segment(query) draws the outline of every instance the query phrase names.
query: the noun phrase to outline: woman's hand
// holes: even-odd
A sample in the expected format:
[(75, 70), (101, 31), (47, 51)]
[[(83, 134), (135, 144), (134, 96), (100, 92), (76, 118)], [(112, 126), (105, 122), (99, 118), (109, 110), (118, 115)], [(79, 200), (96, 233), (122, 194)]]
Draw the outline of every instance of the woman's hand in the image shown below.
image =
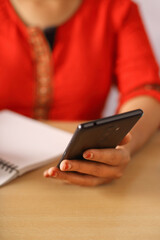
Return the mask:
[(117, 146), (116, 149), (90, 149), (84, 152), (83, 157), (87, 160), (63, 160), (60, 165), (60, 171), (57, 167), (53, 167), (45, 171), (44, 174), (45, 177), (50, 177), (62, 180), (68, 183), (86, 186), (95, 186), (111, 182), (112, 180), (120, 178), (123, 174), (126, 167), (130, 160), (130, 153), (124, 145), (129, 142), (131, 137), (129, 133), (123, 140), (120, 146)]

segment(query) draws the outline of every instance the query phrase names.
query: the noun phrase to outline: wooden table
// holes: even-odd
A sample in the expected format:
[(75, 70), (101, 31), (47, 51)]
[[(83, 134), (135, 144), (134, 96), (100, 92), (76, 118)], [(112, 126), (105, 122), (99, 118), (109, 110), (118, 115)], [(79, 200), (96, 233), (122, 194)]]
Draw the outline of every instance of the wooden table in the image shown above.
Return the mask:
[[(42, 174), (45, 169), (52, 165), (52, 164), (34, 171), (30, 172), (6, 185), (0, 189), (0, 240), (64, 240), (101, 240), (105, 239), (112, 240), (136, 240), (160, 240), (160, 132), (157, 132), (148, 144), (138, 153), (134, 157), (127, 169), (124, 177), (110, 184), (92, 188), (68, 185), (62, 183), (56, 180), (48, 179), (43, 178)], [(75, 128), (75, 124), (54, 123), (55, 126), (71, 131)]]

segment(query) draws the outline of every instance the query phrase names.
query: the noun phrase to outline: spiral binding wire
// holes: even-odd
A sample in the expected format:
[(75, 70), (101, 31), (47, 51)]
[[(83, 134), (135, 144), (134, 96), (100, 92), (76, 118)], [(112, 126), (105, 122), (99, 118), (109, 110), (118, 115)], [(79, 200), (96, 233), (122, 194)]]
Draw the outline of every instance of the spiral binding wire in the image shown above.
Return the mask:
[(19, 167), (15, 165), (10, 163), (10, 162), (3, 160), (5, 159), (0, 159), (0, 168), (7, 172), (12, 173), (14, 171), (16, 171), (18, 173), (19, 172), (17, 168)]

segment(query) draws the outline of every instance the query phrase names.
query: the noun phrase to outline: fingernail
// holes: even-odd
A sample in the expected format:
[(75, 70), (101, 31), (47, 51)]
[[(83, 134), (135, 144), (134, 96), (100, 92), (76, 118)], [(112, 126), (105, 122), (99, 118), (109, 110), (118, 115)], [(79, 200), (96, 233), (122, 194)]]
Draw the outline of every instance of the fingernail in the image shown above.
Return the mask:
[(48, 172), (47, 170), (46, 170), (43, 175), (45, 177), (49, 177)]
[(83, 156), (85, 159), (92, 159), (93, 157), (93, 153), (91, 152), (89, 153), (84, 153)]
[(52, 168), (51, 167), (48, 171), (48, 175), (51, 177), (57, 177), (57, 172)]
[(63, 171), (70, 170), (72, 166), (70, 163), (66, 162), (62, 162), (60, 165), (60, 169)]

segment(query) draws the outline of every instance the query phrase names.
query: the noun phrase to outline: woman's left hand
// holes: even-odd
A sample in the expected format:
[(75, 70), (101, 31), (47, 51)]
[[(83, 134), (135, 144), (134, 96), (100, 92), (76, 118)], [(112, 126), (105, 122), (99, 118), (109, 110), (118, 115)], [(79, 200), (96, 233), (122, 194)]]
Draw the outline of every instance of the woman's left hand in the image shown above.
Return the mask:
[(52, 167), (44, 172), (44, 176), (58, 179), (62, 180), (68, 183), (86, 186), (95, 186), (111, 182), (113, 180), (122, 177), (124, 171), (130, 160), (130, 153), (124, 145), (129, 142), (131, 137), (129, 133), (123, 140), (120, 146), (118, 146), (114, 149), (90, 149), (84, 152), (83, 156), (85, 160), (63, 160), (60, 165), (60, 170), (56, 167)]

